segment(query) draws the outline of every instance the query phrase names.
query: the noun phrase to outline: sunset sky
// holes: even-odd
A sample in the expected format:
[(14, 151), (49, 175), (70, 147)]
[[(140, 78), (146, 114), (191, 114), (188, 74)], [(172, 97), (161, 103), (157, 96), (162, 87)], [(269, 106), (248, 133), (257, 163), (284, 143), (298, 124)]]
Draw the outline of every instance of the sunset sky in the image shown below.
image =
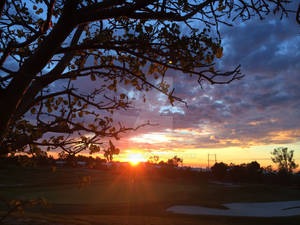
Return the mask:
[[(140, 160), (145, 160), (154, 155), (158, 155), (162, 161), (177, 155), (183, 159), (184, 165), (199, 167), (207, 167), (207, 154), (216, 154), (218, 162), (247, 163), (256, 160), (263, 166), (271, 165), (271, 151), (277, 147), (287, 147), (295, 152), (296, 162), (300, 165), (300, 27), (295, 20), (295, 15), (291, 14), (288, 18), (279, 20), (279, 16), (269, 16), (263, 21), (254, 18), (246, 22), (241, 22), (232, 27), (225, 26), (221, 27), (222, 45), (224, 49), (222, 58), (218, 60), (216, 68), (223, 71), (230, 71), (241, 63), (241, 70), (245, 77), (241, 80), (235, 81), (227, 85), (210, 85), (204, 82), (202, 88), (198, 84), (197, 79), (176, 71), (168, 70), (166, 80), (170, 86), (170, 91), (175, 87), (174, 95), (183, 99), (187, 105), (176, 101), (173, 107), (168, 101), (167, 97), (156, 91), (146, 92), (146, 102), (143, 101), (143, 94), (124, 87), (123, 92), (128, 94), (129, 98), (133, 100), (133, 109), (114, 113), (114, 118), (129, 127), (135, 127), (148, 121), (156, 125), (144, 127), (136, 131), (121, 135), (121, 141), (111, 140), (121, 151), (120, 155), (115, 157), (116, 160), (128, 161), (135, 153)], [(88, 79), (80, 78), (76, 81), (80, 90), (91, 90), (102, 83), (92, 82)], [(54, 87), (62, 86), (58, 82)]]
[(253, 20), (231, 27), (223, 27), (221, 33), (223, 38), (224, 56), (217, 64), (220, 69), (231, 69), (238, 64), (242, 64), (242, 71), (245, 77), (228, 85), (217, 85), (213, 86), (204, 84), (202, 90), (195, 79), (190, 78), (174, 71), (169, 71), (167, 81), (175, 91), (175, 95), (182, 98), (187, 102), (188, 106), (177, 102), (174, 107), (169, 104), (166, 97), (154, 91), (148, 93), (146, 103), (143, 103), (142, 98), (133, 91), (129, 92), (129, 97), (135, 98), (135, 109), (117, 113), (117, 118), (130, 126), (136, 126), (148, 120), (156, 125), (123, 135), (122, 139), (115, 143), (121, 150), (121, 154), (115, 159), (120, 160), (127, 160), (127, 154), (138, 152), (146, 158), (152, 155), (158, 155), (163, 160), (177, 155), (183, 158), (185, 165), (198, 166), (207, 166), (207, 154), (217, 154), (217, 160), (229, 163), (245, 163), (256, 160), (263, 166), (272, 164), (270, 152), (276, 147), (285, 146), (295, 150), (295, 156), (296, 162), (300, 163), (300, 33), (300, 29), (292, 15), (287, 19), (279, 20), (269, 16), (265, 21)]

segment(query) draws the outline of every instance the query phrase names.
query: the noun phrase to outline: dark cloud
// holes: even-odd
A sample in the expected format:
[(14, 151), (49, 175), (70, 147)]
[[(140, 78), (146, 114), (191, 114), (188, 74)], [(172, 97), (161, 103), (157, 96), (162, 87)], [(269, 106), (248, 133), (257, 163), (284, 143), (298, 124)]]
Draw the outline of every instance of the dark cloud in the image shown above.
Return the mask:
[[(169, 120), (165, 125), (151, 129), (145, 130), (148, 134), (160, 132), (160, 135), (168, 135), (172, 142), (163, 144), (164, 148), (175, 149), (179, 147), (186, 148), (218, 148), (232, 146), (245, 146), (271, 144), (279, 144), (294, 143), (300, 141), (300, 59), (300, 36), (296, 35), (297, 27), (293, 19), (274, 20), (272, 17), (264, 21), (255, 20), (240, 25), (233, 28), (229, 27), (223, 29), (224, 47), (224, 56), (220, 64), (222, 71), (242, 63), (242, 71), (246, 76), (240, 81), (236, 81), (228, 85), (220, 85), (212, 86), (206, 85), (201, 89), (195, 79), (175, 72), (168, 72), (169, 80), (177, 95), (187, 101), (188, 108), (180, 104), (176, 104), (176, 111), (166, 107), (167, 101), (158, 101), (157, 95), (153, 94), (148, 104), (152, 105), (152, 110), (148, 111), (151, 107), (140, 105), (141, 109), (149, 113), (140, 114), (139, 117), (149, 116), (148, 119), (153, 119), (159, 122)], [(147, 149), (157, 149), (162, 147), (161, 143), (147, 143)], [(164, 104), (165, 109), (163, 110), (165, 117), (161, 117), (156, 114)], [(139, 132), (131, 136), (141, 136), (143, 132)], [(165, 130), (173, 128), (172, 132)]]

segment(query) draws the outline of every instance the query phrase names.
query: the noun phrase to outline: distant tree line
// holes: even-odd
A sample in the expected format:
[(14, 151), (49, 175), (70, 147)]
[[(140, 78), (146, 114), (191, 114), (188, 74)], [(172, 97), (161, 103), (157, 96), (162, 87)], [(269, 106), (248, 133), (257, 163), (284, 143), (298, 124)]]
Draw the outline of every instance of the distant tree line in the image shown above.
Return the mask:
[(41, 155), (33, 155), (35, 156), (22, 154), (18, 155), (11, 155), (5, 158), (0, 158), (1, 164), (4, 167), (8, 165), (23, 166), (51, 166), (62, 165), (70, 167), (77, 167), (81, 166), (79, 162), (83, 163), (85, 167), (92, 168), (103, 168), (103, 164), (107, 162), (107, 160), (99, 157), (86, 156), (82, 155), (73, 156), (68, 154), (59, 154), (59, 157), (55, 159), (53, 156), (45, 154)]
[(294, 155), (294, 151), (284, 147), (280, 147), (274, 149), (271, 153), (271, 160), (276, 164), (278, 169), (273, 171), (272, 166), (261, 167), (259, 163), (253, 160), (251, 163), (245, 163), (238, 165), (232, 163), (228, 165), (223, 162), (215, 163), (211, 168), (212, 178), (219, 181), (236, 182), (259, 182), (270, 183), (287, 184), (291, 184), (296, 183), (300, 185), (300, 174), (299, 172), (295, 174), (293, 172), (298, 166), (295, 162)]
[(211, 172), (213, 177), (220, 181), (242, 182), (247, 182), (260, 181), (263, 170), (258, 162), (254, 161), (253, 162), (246, 164), (245, 163), (238, 165), (232, 163), (228, 166), (227, 164), (222, 162), (218, 163), (215, 163), (211, 168)]
[[(243, 183), (263, 183), (286, 184), (296, 184), (300, 186), (300, 172), (294, 174), (293, 171), (299, 166), (295, 163), (294, 156), (294, 151), (287, 148), (279, 147), (281, 148), (275, 148), (271, 153), (272, 157), (272, 161), (278, 165), (278, 169), (274, 170), (272, 166), (262, 167), (258, 162), (254, 161), (249, 163), (235, 164), (231, 163), (227, 164), (223, 162), (217, 162), (208, 170), (199, 171), (189, 167), (183, 166), (183, 159), (176, 155), (166, 161), (160, 160), (159, 156), (153, 156), (149, 157), (148, 161), (138, 167), (143, 167), (144, 174), (147, 174), (152, 177), (186, 178), (197, 179), (204, 181), (213, 180), (224, 182)], [(111, 162), (109, 157), (104, 158), (80, 155), (74, 155), (61, 153), (57, 159), (47, 155), (47, 153), (36, 154), (36, 151), (34, 154), (20, 155), (12, 155), (0, 159), (0, 167), (4, 167), (10, 164), (25, 166), (54, 166), (77, 167), (82, 167), (94, 169), (115, 170), (122, 170), (131, 167), (130, 165), (125, 163), (115, 162), (109, 165), (106, 163)]]

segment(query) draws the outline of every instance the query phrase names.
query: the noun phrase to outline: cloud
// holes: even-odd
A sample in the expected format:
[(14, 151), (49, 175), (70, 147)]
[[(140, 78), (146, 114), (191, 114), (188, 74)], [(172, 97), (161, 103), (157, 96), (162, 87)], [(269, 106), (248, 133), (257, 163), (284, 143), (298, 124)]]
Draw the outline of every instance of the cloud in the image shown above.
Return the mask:
[[(300, 141), (300, 71), (300, 35), (296, 36), (297, 28), (294, 21), (290, 18), (279, 21), (272, 17), (264, 21), (254, 20), (233, 28), (228, 27), (223, 30), (224, 46), (224, 56), (220, 64), (221, 69), (225, 70), (242, 63), (242, 71), (246, 76), (240, 81), (235, 81), (228, 85), (220, 85), (212, 86), (206, 85), (201, 89), (195, 79), (171, 70), (167, 75), (172, 88), (175, 87), (175, 94), (183, 99), (188, 103), (188, 107), (178, 103), (174, 109), (168, 105), (167, 100), (155, 93), (151, 94), (149, 102), (144, 105), (139, 105), (140, 111), (138, 118), (148, 118), (162, 125), (156, 127), (143, 130), (131, 134), (128, 140), (132, 141), (131, 145), (136, 145), (149, 151), (167, 150), (210, 148), (222, 148), (235, 146), (246, 147), (258, 145), (294, 143)], [(134, 140), (145, 135), (163, 135), (169, 138), (165, 143), (157, 143), (141, 139), (137, 144)]]

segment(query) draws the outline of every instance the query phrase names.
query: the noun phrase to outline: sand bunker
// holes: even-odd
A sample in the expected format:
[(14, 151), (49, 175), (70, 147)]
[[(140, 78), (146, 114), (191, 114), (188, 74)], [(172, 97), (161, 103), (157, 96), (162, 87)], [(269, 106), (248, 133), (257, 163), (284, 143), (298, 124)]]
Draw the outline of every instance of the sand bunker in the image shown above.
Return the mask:
[(300, 201), (288, 201), (284, 202), (276, 202), (254, 203), (236, 203), (224, 204), (225, 207), (228, 207), (228, 209), (222, 209), (210, 208), (198, 206), (191, 206), (181, 205), (173, 206), (167, 209), (167, 211), (179, 214), (202, 215), (211, 215), (230, 216), (234, 216), (257, 217), (276, 217), (291, 216), (300, 215)]

